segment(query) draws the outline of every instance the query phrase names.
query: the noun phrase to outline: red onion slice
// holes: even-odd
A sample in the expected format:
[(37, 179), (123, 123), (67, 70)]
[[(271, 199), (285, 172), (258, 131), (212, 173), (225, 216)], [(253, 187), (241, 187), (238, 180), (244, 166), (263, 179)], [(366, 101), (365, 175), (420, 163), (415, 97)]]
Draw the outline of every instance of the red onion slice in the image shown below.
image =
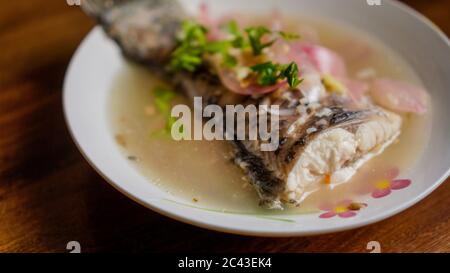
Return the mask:
[(422, 114), (427, 111), (427, 92), (421, 88), (404, 82), (388, 79), (379, 79), (374, 81), (370, 90), (372, 97), (376, 103), (391, 110), (401, 112), (408, 112)]

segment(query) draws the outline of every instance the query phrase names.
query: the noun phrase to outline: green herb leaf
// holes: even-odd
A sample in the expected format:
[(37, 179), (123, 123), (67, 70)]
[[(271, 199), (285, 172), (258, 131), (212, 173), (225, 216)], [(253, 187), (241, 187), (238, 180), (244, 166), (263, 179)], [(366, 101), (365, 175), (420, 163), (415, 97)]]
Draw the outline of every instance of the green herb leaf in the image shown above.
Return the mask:
[(166, 120), (165, 125), (162, 129), (152, 133), (152, 136), (166, 136), (171, 134), (172, 125), (173, 125), (177, 119), (171, 116), (171, 107), (174, 100), (176, 96), (175, 92), (163, 86), (156, 86), (153, 91), (154, 97), (154, 103), (157, 109), (164, 119)]
[(215, 41), (217, 42), (212, 42), (208, 43), (205, 47), (205, 51), (208, 53), (214, 54), (216, 53), (221, 54), (222, 60), (222, 64), (230, 68), (236, 66), (238, 62), (236, 58), (229, 53), (230, 46), (231, 48), (233, 44), (229, 41)]
[(170, 114), (171, 104), (176, 95), (173, 91), (168, 89), (168, 88), (161, 86), (156, 86), (154, 89), (154, 102), (156, 107), (158, 111), (165, 115)]
[(179, 45), (177, 48), (172, 54), (171, 63), (170, 61), (169, 68), (174, 71), (185, 70), (190, 72), (194, 72), (202, 63), (202, 55), (204, 52), (204, 48), (207, 42), (206, 35), (208, 31), (205, 27), (197, 23), (188, 20), (183, 22), (182, 27), (182, 31), (179, 38)]
[(271, 31), (265, 27), (261, 26), (257, 26), (259, 27), (254, 27), (248, 28), (245, 30), (247, 33), (250, 45), (253, 51), (253, 54), (256, 56), (261, 54), (264, 48), (270, 47), (277, 40), (272, 40), (266, 43), (263, 43), (262, 40), (263, 36), (271, 33)]
[(279, 67), (271, 62), (265, 62), (267, 63), (258, 64), (254, 66), (250, 67), (252, 71), (257, 73), (258, 75), (258, 84), (262, 85), (263, 86), (267, 86), (274, 85), (277, 81), (279, 78)]
[(229, 68), (236, 67), (238, 63), (238, 60), (233, 56), (229, 54), (225, 53), (224, 55), (223, 53), (223, 64), (227, 67)]
[(215, 42), (210, 42), (206, 44), (204, 48), (205, 52), (212, 53), (222, 53), (226, 51), (230, 48), (231, 44), (231, 42), (229, 41), (213, 41)]
[(207, 32), (208, 34), (208, 29), (202, 25), (190, 20), (187, 20), (182, 23), (182, 32), (180, 36), (181, 39), (180, 39), (183, 44), (189, 44), (193, 46), (197, 45), (197, 46), (205, 44), (207, 40), (206, 37)]
[(279, 31), (278, 34), (284, 39), (288, 41), (295, 40), (299, 39), (301, 36), (297, 34), (284, 32), (285, 31)]
[[(193, 21), (184, 21), (182, 27), (182, 31), (179, 37), (179, 44), (175, 51), (173, 52), (170, 67), (173, 71), (185, 70), (191, 72), (195, 72), (203, 63), (204, 54), (219, 54), (222, 58), (222, 65), (231, 68), (238, 65), (238, 61), (230, 52), (230, 48), (244, 49), (251, 48), (254, 56), (262, 55), (264, 49), (271, 46), (275, 43), (276, 38), (268, 42), (264, 42), (264, 36), (273, 32), (263, 26), (252, 27), (245, 29), (247, 37), (242, 34), (238, 25), (235, 21), (231, 21), (223, 27), (232, 35), (231, 39), (211, 42), (208, 42), (206, 35), (209, 29)], [(251, 67), (252, 71), (257, 74), (258, 80), (258, 84), (266, 86), (272, 85), (281, 79), (286, 79), (291, 87), (296, 87), (301, 82), (298, 78), (298, 66), (295, 62), (285, 65), (275, 64), (271, 62), (268, 62)], [(280, 31), (276, 34), (287, 40), (300, 38), (298, 35)]]
[(290, 64), (282, 68), (281, 72), (281, 76), (284, 78), (286, 78), (290, 87), (294, 88), (298, 86), (301, 82), (301, 80), (299, 80), (298, 75), (299, 73), (298, 66), (295, 62), (291, 62)]
[(226, 31), (232, 35), (233, 37), (233, 39), (231, 41), (231, 45), (235, 48), (243, 48), (247, 46), (248, 44), (245, 39), (241, 32), (241, 31), (236, 21), (233, 20), (227, 23), (225, 27)]
[(287, 65), (283, 65), (275, 64), (271, 62), (267, 62), (265, 63), (259, 64), (251, 67), (251, 70), (257, 74), (258, 78), (258, 84), (264, 86), (268, 86), (276, 84), (278, 80), (282, 79), (286, 79), (290, 87), (294, 88), (298, 86), (301, 82), (298, 77), (298, 68), (297, 63), (293, 62)]
[(234, 36), (241, 36), (240, 30), (238, 25), (236, 21), (232, 20), (226, 24), (226, 30), (231, 34)]
[(228, 27), (237, 37), (233, 40), (225, 40), (209, 42), (207, 40), (206, 35), (208, 31), (205, 27), (192, 21), (184, 21), (182, 27), (182, 31), (179, 37), (179, 44), (177, 48), (173, 53), (169, 67), (172, 71), (176, 71), (185, 70), (191, 72), (195, 72), (203, 63), (203, 56), (205, 53), (212, 54), (221, 54), (224, 66), (233, 67), (237, 65), (237, 60), (229, 54), (229, 49), (232, 47), (240, 46), (242, 37), (239, 31), (239, 29), (236, 23), (230, 23)]

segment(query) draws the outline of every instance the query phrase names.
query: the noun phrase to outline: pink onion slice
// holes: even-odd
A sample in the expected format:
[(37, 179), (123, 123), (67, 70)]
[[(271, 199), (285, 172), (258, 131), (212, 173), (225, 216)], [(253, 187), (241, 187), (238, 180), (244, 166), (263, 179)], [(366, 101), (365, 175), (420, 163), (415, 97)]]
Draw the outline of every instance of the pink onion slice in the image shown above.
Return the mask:
[(343, 83), (347, 88), (350, 96), (353, 102), (358, 103), (360, 103), (369, 90), (370, 88), (369, 84), (363, 81), (351, 79), (349, 78), (340, 79)]
[(297, 44), (294, 48), (298, 48), (305, 53), (310, 61), (316, 68), (319, 72), (323, 74), (327, 74), (331, 75), (335, 77), (347, 77), (347, 71), (345, 62), (343, 58), (333, 51), (327, 48), (318, 45), (308, 44), (302, 43), (304, 44)]
[(404, 82), (388, 79), (379, 79), (374, 81), (370, 90), (372, 97), (376, 103), (391, 110), (401, 112), (406, 112), (422, 114), (427, 111), (427, 93), (424, 89)]

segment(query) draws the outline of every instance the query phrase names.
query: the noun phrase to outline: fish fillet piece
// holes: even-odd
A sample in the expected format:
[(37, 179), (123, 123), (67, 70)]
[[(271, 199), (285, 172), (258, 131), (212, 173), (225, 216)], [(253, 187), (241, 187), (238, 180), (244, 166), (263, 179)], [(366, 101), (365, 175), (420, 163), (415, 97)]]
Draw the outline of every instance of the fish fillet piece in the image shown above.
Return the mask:
[(295, 110), (297, 114), (281, 119), (279, 146), (278, 150), (264, 153), (260, 148), (261, 141), (230, 141), (236, 152), (235, 161), (247, 174), (259, 195), (263, 206), (280, 210), (285, 204), (297, 206), (312, 192), (326, 185), (336, 185), (348, 181), (361, 166), (373, 157), (381, 153), (396, 140), (401, 131), (402, 120), (400, 116), (373, 105), (363, 109), (354, 109), (339, 98), (328, 96), (313, 104), (303, 102), (299, 90), (284, 90), (255, 98), (237, 95), (226, 89), (213, 69), (204, 68), (194, 73), (169, 73), (163, 69), (176, 45), (176, 35), (182, 21), (187, 16), (175, 0), (84, 0), (83, 7), (87, 13), (97, 19), (107, 33), (121, 48), (125, 56), (137, 62), (144, 63), (153, 71), (167, 78), (188, 97), (201, 96), (205, 105), (212, 104), (224, 105), (229, 104), (278, 105), (289, 110)]
[(347, 109), (337, 100), (331, 99), (318, 106), (307, 108), (308, 117), (297, 117), (281, 123), (280, 146), (276, 152), (261, 152), (259, 141), (246, 141), (234, 142), (237, 148), (236, 163), (244, 169), (250, 177), (261, 198), (261, 204), (270, 208), (282, 208), (283, 204), (298, 206), (308, 195), (324, 186), (334, 186), (348, 181), (362, 165), (375, 156), (380, 154), (397, 139), (401, 131), (402, 120), (400, 116), (378, 107), (361, 110), (353, 110)]

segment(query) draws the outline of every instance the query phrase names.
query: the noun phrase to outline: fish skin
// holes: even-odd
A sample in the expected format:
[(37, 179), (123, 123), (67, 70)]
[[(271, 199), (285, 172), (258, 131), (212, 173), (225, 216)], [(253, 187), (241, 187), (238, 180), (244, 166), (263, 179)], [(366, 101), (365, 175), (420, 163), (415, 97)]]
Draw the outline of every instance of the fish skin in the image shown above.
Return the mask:
[(126, 57), (136, 62), (149, 65), (160, 65), (165, 63), (176, 46), (177, 42), (175, 38), (181, 27), (181, 23), (187, 17), (184, 11), (176, 0), (84, 0), (82, 3), (82, 8), (87, 14), (96, 19), (98, 23), (102, 26), (107, 35), (117, 43)]
[[(372, 157), (382, 152), (400, 133), (401, 123), (400, 117), (379, 107), (371, 107), (367, 109), (354, 109), (348, 106), (346, 101), (330, 95), (314, 109), (309, 109), (307, 113), (294, 115), (280, 122), (280, 148), (274, 152), (264, 152), (260, 150), (260, 141), (230, 141), (235, 149), (235, 163), (246, 172), (259, 195), (261, 205), (273, 209), (281, 209), (287, 204), (298, 206), (308, 193), (306, 181), (296, 181), (296, 171), (305, 171), (299, 164), (305, 161), (313, 162), (315, 158), (305, 159), (307, 148), (322, 144), (314, 140), (330, 136), (348, 138), (353, 158), (342, 163), (341, 169), (329, 171), (331, 175), (347, 168), (350, 172), (353, 164), (355, 170)], [(293, 110), (301, 106), (298, 90), (284, 90), (282, 95), (277, 92), (258, 97), (248, 97), (234, 94), (225, 88), (216, 74), (208, 68), (203, 68), (194, 73), (183, 72), (172, 74), (161, 68), (167, 63), (176, 44), (176, 36), (182, 21), (187, 16), (175, 0), (114, 0), (112, 5), (106, 4), (111, 0), (85, 0), (83, 3), (85, 11), (102, 25), (105, 31), (119, 46), (126, 57), (136, 62), (145, 64), (153, 70), (167, 79), (184, 92), (187, 97), (201, 96), (205, 105), (212, 104), (222, 105), (241, 103), (245, 105), (267, 103), (285, 106)], [(342, 151), (333, 151), (341, 144), (337, 142), (334, 146), (324, 147), (324, 151), (311, 154), (320, 162), (325, 162), (321, 168), (330, 168), (328, 160), (334, 158), (328, 154), (334, 152), (339, 159), (339, 153), (344, 154), (347, 147), (343, 145)], [(311, 181), (312, 186), (318, 187), (323, 183), (319, 180), (324, 174), (318, 173), (316, 178)], [(374, 129), (379, 128), (390, 132), (378, 136)], [(324, 110), (330, 113), (324, 117), (317, 114)], [(385, 147), (377, 151), (377, 147)]]

